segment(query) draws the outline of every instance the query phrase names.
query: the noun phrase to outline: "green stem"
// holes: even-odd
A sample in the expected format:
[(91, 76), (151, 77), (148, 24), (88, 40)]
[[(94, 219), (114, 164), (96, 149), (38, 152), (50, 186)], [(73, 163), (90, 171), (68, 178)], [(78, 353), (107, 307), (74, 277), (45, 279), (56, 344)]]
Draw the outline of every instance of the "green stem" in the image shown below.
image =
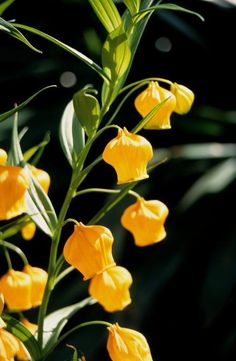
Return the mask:
[(147, 78), (131, 83), (124, 87), (119, 91), (119, 95), (124, 92), (131, 88), (132, 88), (137, 85), (141, 85), (139, 86), (141, 87), (146, 84), (147, 84), (151, 81), (156, 81), (165, 83), (171, 85), (173, 84), (173, 82), (167, 79), (158, 77), (153, 77), (151, 78)]
[(5, 257), (7, 262), (8, 268), (9, 270), (13, 268), (12, 265), (11, 259), (7, 248), (6, 249), (5, 245), (3, 245), (3, 249)]
[(76, 267), (71, 266), (67, 268), (59, 274), (59, 276), (55, 279), (54, 286), (55, 286), (66, 276), (72, 272), (75, 268)]
[(18, 254), (21, 258), (24, 264), (25, 265), (29, 264), (28, 260), (23, 251), (18, 247), (13, 244), (8, 242), (4, 240), (1, 240), (0, 238), (0, 245), (1, 245), (5, 248), (7, 248), (13, 251)]
[[(88, 193), (93, 192), (101, 193), (105, 193), (116, 194), (121, 192), (121, 190), (120, 189), (114, 190), (114, 189), (96, 188), (88, 188), (77, 192), (75, 195), (76, 196), (77, 196)], [(140, 195), (137, 193), (129, 189), (128, 194), (132, 195), (137, 198), (140, 198)]]

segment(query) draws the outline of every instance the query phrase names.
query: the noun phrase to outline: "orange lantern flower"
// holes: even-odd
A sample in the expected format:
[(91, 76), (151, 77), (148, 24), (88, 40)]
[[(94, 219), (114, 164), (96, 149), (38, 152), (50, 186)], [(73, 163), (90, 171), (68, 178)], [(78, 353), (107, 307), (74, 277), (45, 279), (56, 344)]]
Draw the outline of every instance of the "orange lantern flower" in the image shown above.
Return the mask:
[(116, 323), (108, 327), (109, 334), (107, 344), (107, 349), (110, 357), (112, 361), (152, 361), (152, 358), (149, 346), (145, 337), (140, 332), (130, 329), (121, 327)]
[(122, 131), (121, 127), (118, 131), (117, 137), (110, 141), (106, 146), (103, 153), (103, 160), (109, 164), (113, 166), (117, 174), (118, 184), (120, 184), (139, 180), (144, 179), (149, 177), (147, 173), (147, 165), (149, 161), (153, 156), (153, 152), (151, 144), (142, 136), (131, 133), (125, 128)]
[(191, 109), (194, 99), (194, 94), (190, 89), (185, 86), (175, 83), (174, 82), (171, 86), (171, 91), (174, 95), (176, 98), (176, 105), (174, 111), (175, 112), (179, 114), (183, 114), (187, 113)]
[(114, 266), (93, 277), (90, 284), (89, 289), (90, 295), (94, 298), (103, 306), (106, 311), (111, 312), (122, 310), (131, 303), (129, 289), (132, 283), (132, 277), (128, 270), (122, 267), (118, 266)]
[(0, 205), (0, 220), (7, 220), (26, 212), (26, 205), (25, 198), (26, 192), (29, 187), (29, 180), (23, 168), (15, 166), (10, 166), (0, 165), (0, 192), (1, 196)]
[(65, 258), (68, 263), (78, 269), (83, 275), (85, 280), (92, 278), (96, 274), (101, 272), (110, 266), (115, 265), (114, 260), (112, 254), (112, 249), (113, 237), (111, 231), (107, 228), (103, 226), (99, 225), (95, 225), (87, 226), (80, 222), (80, 223), (74, 226), (74, 231), (68, 239), (65, 244), (63, 252)]
[(42, 269), (37, 267), (33, 267), (28, 264), (24, 267), (23, 272), (25, 273), (31, 277), (32, 284), (31, 293), (31, 299), (32, 307), (36, 307), (40, 305), (41, 305), (44, 292), (47, 281), (48, 275), (46, 271)]
[(176, 106), (176, 99), (174, 95), (169, 91), (163, 87), (159, 86), (158, 82), (151, 81), (146, 89), (138, 95), (135, 99), (134, 104), (137, 111), (144, 117), (150, 112), (159, 104), (165, 100), (165, 102), (156, 113), (148, 122), (144, 127), (146, 129), (167, 129), (171, 128), (170, 117)]
[(153, 244), (160, 241), (164, 239), (166, 235), (164, 224), (169, 212), (167, 206), (163, 203), (157, 200), (145, 200), (144, 198), (140, 197), (137, 201), (126, 209), (123, 213), (121, 218), (121, 222), (124, 228), (125, 228), (133, 234), (134, 239), (137, 246), (145, 246)]
[(31, 294), (32, 282), (30, 276), (23, 272), (17, 271), (10, 269), (7, 273), (0, 278), (0, 291), (3, 295), (6, 303), (9, 309), (18, 311), (23, 310), (27, 310), (32, 307), (31, 298)]
[(32, 334), (34, 335), (38, 329), (38, 325), (30, 322), (27, 318), (23, 318), (20, 320), (21, 322), (31, 333)]

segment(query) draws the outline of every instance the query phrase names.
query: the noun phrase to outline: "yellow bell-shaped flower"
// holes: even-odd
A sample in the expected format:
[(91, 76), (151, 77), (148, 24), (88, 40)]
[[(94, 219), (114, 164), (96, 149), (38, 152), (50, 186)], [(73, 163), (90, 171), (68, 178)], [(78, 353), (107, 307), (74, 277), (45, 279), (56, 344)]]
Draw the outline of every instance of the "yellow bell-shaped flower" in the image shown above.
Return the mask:
[(32, 307), (36, 307), (40, 305), (41, 305), (44, 292), (48, 277), (48, 275), (46, 271), (42, 269), (37, 267), (33, 267), (28, 264), (24, 267), (23, 272), (27, 274), (31, 277), (32, 284), (31, 293), (31, 299)]
[[(2, 293), (0, 293), (0, 317), (2, 313), (2, 312), (4, 308), (4, 298)], [(5, 322), (3, 321), (1, 317), (0, 318), (0, 328), (2, 328), (6, 326)]]
[(89, 291), (90, 295), (95, 299), (103, 306), (106, 311), (111, 312), (123, 310), (125, 307), (131, 303), (129, 289), (132, 283), (132, 277), (128, 270), (123, 267), (117, 266), (109, 268), (101, 273), (94, 276), (90, 282)]
[(29, 353), (23, 343), (24, 342), (22, 342), (16, 337), (15, 337), (17, 342), (18, 342), (19, 349), (15, 356), (17, 357), (17, 360), (24, 361), (30, 361), (31, 359), (31, 357)]
[(0, 203), (0, 220), (7, 220), (17, 216), (25, 212), (26, 212), (26, 205), (25, 198), (26, 192), (29, 187), (29, 180), (23, 168), (15, 166), (10, 166), (0, 165), (0, 192), (1, 196)]
[[(32, 165), (28, 165), (29, 169), (31, 172), (33, 176), (38, 182), (46, 193), (48, 193), (49, 188), (51, 180), (49, 175), (47, 172)], [(21, 232), (22, 237), (26, 240), (30, 240), (34, 237), (36, 230), (36, 226), (34, 222), (30, 222), (28, 223), (22, 227)]]
[(5, 164), (7, 160), (7, 155), (6, 151), (1, 148), (0, 149), (0, 165), (5, 165)]
[(5, 330), (6, 329), (1, 328), (0, 331), (0, 361), (14, 361), (14, 358), (19, 350), (19, 345), (16, 339), (12, 334)]
[(175, 112), (179, 114), (184, 114), (188, 112), (191, 108), (195, 97), (193, 92), (188, 88), (186, 86), (175, 83), (172, 83), (171, 87), (171, 91), (174, 95), (176, 98), (176, 105), (174, 111)]
[(151, 111), (159, 104), (163, 101), (166, 100), (165, 102), (152, 118), (148, 122), (144, 127), (146, 129), (167, 129), (171, 128), (170, 117), (176, 106), (176, 99), (174, 95), (168, 90), (160, 86), (159, 86), (158, 82), (151, 81), (146, 89), (138, 95), (135, 99), (134, 104), (137, 111), (144, 117)]
[(0, 291), (4, 295), (5, 302), (9, 309), (17, 311), (26, 310), (30, 309), (32, 307), (31, 298), (31, 294), (32, 282), (30, 276), (23, 272), (10, 269), (7, 273), (0, 278)]
[(164, 239), (166, 235), (164, 224), (169, 212), (166, 205), (160, 201), (156, 200), (145, 200), (144, 198), (140, 197), (136, 202), (127, 208), (123, 213), (121, 217), (121, 222), (122, 226), (132, 233), (134, 238), (136, 246), (145, 246), (153, 244), (158, 242)]
[(109, 334), (107, 344), (107, 349), (110, 357), (112, 361), (152, 361), (151, 352), (147, 341), (143, 334), (135, 330), (121, 327), (117, 323), (108, 327)]
[(96, 274), (101, 272), (110, 266), (115, 265), (114, 260), (112, 254), (112, 249), (113, 237), (111, 231), (107, 228), (103, 226), (99, 225), (93, 225), (87, 226), (80, 222), (80, 223), (74, 226), (74, 230), (72, 234), (68, 239), (65, 244), (63, 251), (64, 256), (66, 260), (69, 264), (73, 266), (80, 271), (83, 275), (85, 280), (92, 278)]
[(147, 139), (139, 135), (131, 133), (125, 128), (122, 131), (121, 127), (118, 131), (117, 137), (111, 140), (106, 146), (103, 153), (103, 160), (109, 164), (113, 166), (117, 174), (118, 184), (120, 184), (139, 180), (144, 179), (149, 177), (147, 173), (147, 165), (153, 154), (152, 146)]

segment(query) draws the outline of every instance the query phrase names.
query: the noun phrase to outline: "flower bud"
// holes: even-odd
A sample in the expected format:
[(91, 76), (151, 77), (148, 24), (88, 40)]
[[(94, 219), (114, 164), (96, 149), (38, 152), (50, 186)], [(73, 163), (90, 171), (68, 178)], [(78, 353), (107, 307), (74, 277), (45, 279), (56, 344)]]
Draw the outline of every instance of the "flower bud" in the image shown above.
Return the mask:
[(112, 361), (152, 361), (152, 358), (149, 346), (146, 339), (143, 334), (137, 331), (130, 329), (121, 327), (117, 323), (108, 327), (109, 334), (107, 344), (107, 349), (110, 357)]
[(106, 146), (103, 153), (103, 160), (109, 164), (113, 166), (117, 174), (118, 184), (126, 183), (144, 179), (149, 177), (147, 173), (147, 165), (153, 154), (152, 146), (144, 137), (128, 132), (126, 128), (122, 129), (119, 129), (117, 137), (111, 140)]
[(0, 291), (3, 295), (7, 306), (10, 310), (20, 311), (29, 309), (32, 307), (31, 298), (31, 290), (32, 284), (31, 277), (25, 273), (11, 269), (7, 273), (0, 278)]
[(174, 82), (171, 86), (171, 91), (174, 95), (176, 98), (176, 105), (174, 111), (175, 112), (179, 114), (183, 114), (187, 113), (191, 109), (194, 99), (194, 94), (190, 89), (185, 86), (175, 83)]
[(24, 267), (23, 272), (27, 274), (31, 277), (32, 284), (31, 293), (31, 299), (32, 307), (36, 307), (40, 305), (41, 305), (44, 292), (47, 281), (48, 275), (46, 271), (42, 269), (37, 267), (33, 267), (28, 264)]
[(127, 208), (123, 213), (121, 218), (121, 222), (124, 228), (131, 232), (134, 238), (136, 246), (145, 246), (153, 244), (162, 240), (165, 238), (166, 234), (164, 226), (164, 223), (169, 212), (165, 204), (157, 200), (150, 200), (148, 201), (141, 197), (137, 201)]
[(87, 226), (80, 222), (80, 223), (74, 226), (74, 231), (68, 239), (65, 244), (63, 252), (65, 258), (68, 263), (78, 269), (83, 275), (85, 280), (92, 278), (96, 274), (101, 272), (110, 266), (115, 265), (114, 260), (112, 254), (112, 248), (113, 238), (112, 234), (109, 229), (103, 226), (99, 225), (95, 225)]
[(134, 102), (135, 107), (138, 112), (144, 117), (150, 112), (159, 104), (163, 101), (166, 100), (165, 102), (143, 128), (147, 129), (167, 129), (171, 128), (170, 117), (176, 106), (176, 99), (174, 95), (168, 90), (160, 86), (159, 86), (158, 82), (151, 81), (146, 89), (137, 96)]
[(131, 303), (129, 289), (132, 283), (132, 277), (128, 270), (122, 267), (118, 266), (114, 266), (93, 277), (90, 283), (89, 290), (90, 295), (94, 298), (103, 306), (106, 311), (111, 312), (122, 310)]
[(26, 212), (26, 205), (25, 198), (26, 192), (29, 187), (29, 180), (23, 168), (15, 166), (8, 166), (0, 165), (0, 192), (1, 196), (0, 205), (0, 220), (7, 220), (17, 216), (25, 212)]

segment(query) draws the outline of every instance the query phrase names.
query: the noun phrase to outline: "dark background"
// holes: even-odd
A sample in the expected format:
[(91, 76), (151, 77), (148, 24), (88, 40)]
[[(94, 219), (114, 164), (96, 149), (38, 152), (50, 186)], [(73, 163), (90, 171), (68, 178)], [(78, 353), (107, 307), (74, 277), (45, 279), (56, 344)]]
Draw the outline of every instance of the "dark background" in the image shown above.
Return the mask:
[[(187, 86), (195, 92), (196, 100), (190, 113), (184, 116), (172, 115), (172, 130), (156, 132), (141, 131), (151, 142), (160, 158), (168, 155), (168, 161), (151, 174), (149, 182), (141, 183), (137, 190), (148, 199), (160, 199), (168, 205), (170, 212), (166, 225), (167, 238), (159, 244), (144, 248), (135, 247), (131, 236), (120, 227), (119, 218), (123, 210), (132, 200), (128, 198), (99, 223), (109, 226), (116, 237), (115, 250), (117, 263), (128, 268), (135, 279), (131, 291), (133, 303), (122, 312), (107, 315), (98, 304), (81, 312), (72, 320), (71, 325), (90, 319), (118, 320), (122, 326), (138, 329), (148, 337), (154, 360), (169, 361), (174, 359), (193, 361), (201, 360), (234, 361), (236, 356), (236, 251), (235, 196), (236, 156), (235, 135), (236, 112), (235, 97), (235, 30), (236, 8), (232, 6), (221, 7), (215, 4), (196, 0), (175, 2), (197, 12), (205, 18), (205, 23), (187, 13), (161, 11), (152, 16), (141, 41), (128, 81), (154, 76), (163, 77)], [(45, 91), (20, 113), (20, 125), (30, 127), (22, 142), (24, 150), (40, 142), (46, 131), (50, 128), (51, 140), (38, 166), (49, 171), (53, 179), (49, 194), (57, 211), (61, 204), (70, 175), (70, 171), (59, 145), (58, 128), (61, 115), (66, 104), (77, 90), (90, 82), (100, 90), (101, 83), (99, 77), (71, 55), (35, 35), (24, 33), (34, 45), (43, 51), (42, 55), (35, 53), (16, 40), (0, 32), (0, 113), (12, 108), (15, 102), (19, 103), (44, 86), (57, 84), (57, 88)], [(18, 0), (3, 14), (6, 20), (15, 18), (19, 22), (38, 28), (83, 52), (100, 64), (100, 48), (105, 39), (105, 32), (85, 0), (33, 1)], [(78, 347), (91, 361), (108, 359), (105, 348), (106, 333), (98, 326), (85, 329), (67, 342)], [(68, 276), (68, 282), (58, 287), (50, 305), (51, 310), (77, 301), (86, 294), (87, 284), (82, 282), (80, 274)], [(38, 230), (34, 240), (28, 243), (16, 239), (36, 266), (46, 266), (50, 241)], [(105, 201), (105, 197), (92, 195), (73, 202), (71, 209), (71, 216), (86, 223)], [(115, 182), (114, 172), (102, 163), (88, 179), (85, 186), (113, 186)], [(132, 104), (127, 104), (117, 121), (131, 129), (137, 116)], [(1, 147), (8, 149), (12, 120), (8, 120), (0, 125)], [(61, 75), (67, 71), (73, 72), (77, 80), (75, 86), (65, 87), (60, 83)], [(72, 352), (63, 345), (51, 359), (68, 360)], [(159, 50), (156, 45), (162, 36), (170, 40), (171, 48), (168, 52)], [(97, 144), (94, 151), (99, 152), (105, 143)]]

